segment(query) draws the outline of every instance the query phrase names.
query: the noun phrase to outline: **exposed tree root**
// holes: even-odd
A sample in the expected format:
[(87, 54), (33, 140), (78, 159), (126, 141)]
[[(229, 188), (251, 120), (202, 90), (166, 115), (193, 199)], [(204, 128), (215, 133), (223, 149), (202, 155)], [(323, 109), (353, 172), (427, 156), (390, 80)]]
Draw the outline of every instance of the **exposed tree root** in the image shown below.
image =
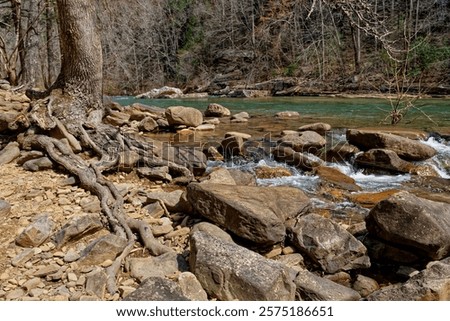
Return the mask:
[[(34, 130), (30, 129), (25, 135), (22, 142), (23, 146), (34, 147), (45, 150), (49, 157), (79, 179), (81, 187), (91, 192), (99, 198), (102, 212), (106, 218), (105, 223), (112, 233), (127, 240), (127, 244), (124, 250), (106, 270), (108, 277), (107, 289), (112, 294), (117, 291), (116, 280), (117, 275), (124, 260), (134, 248), (136, 240), (140, 240), (144, 248), (148, 249), (151, 255), (160, 255), (173, 250), (158, 242), (154, 237), (150, 226), (144, 221), (129, 218), (123, 211), (123, 198), (115, 185), (106, 179), (102, 172), (116, 168), (119, 163), (121, 153), (134, 153), (139, 156), (137, 163), (149, 166), (169, 166), (170, 172), (192, 178), (192, 173), (185, 167), (166, 160), (159, 156), (155, 144), (144, 141), (139, 137), (122, 134), (119, 129), (100, 123), (94, 124), (86, 122), (81, 125), (74, 132), (73, 121), (70, 129), (66, 128), (63, 121), (54, 116), (52, 108), (71, 108), (71, 106), (56, 106), (52, 97), (35, 102), (31, 118), (38, 127)], [(97, 153), (98, 159), (84, 159), (73, 151), (79, 152), (83, 150)], [(58, 129), (66, 141), (52, 137), (49, 133), (54, 128)], [(45, 133), (36, 133), (42, 129)], [(168, 214), (167, 210), (164, 205), (165, 213)]]

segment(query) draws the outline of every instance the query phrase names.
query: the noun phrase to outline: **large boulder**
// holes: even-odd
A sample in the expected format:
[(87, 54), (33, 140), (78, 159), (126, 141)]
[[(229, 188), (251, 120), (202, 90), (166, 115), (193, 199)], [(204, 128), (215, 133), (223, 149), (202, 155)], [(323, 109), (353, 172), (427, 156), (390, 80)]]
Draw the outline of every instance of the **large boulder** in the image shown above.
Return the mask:
[(184, 125), (190, 127), (197, 127), (203, 123), (203, 117), (202, 113), (198, 110), (194, 108), (190, 107), (177, 106), (167, 107), (165, 114), (170, 126)]
[(363, 167), (375, 168), (397, 172), (404, 173), (408, 173), (413, 172), (416, 167), (413, 163), (404, 160), (399, 157), (394, 151), (386, 149), (372, 149), (358, 155), (355, 160), (355, 163)]
[(436, 260), (444, 258), (450, 255), (450, 206), (446, 203), (436, 202), (420, 198), (407, 192), (400, 192), (378, 203), (370, 212), (366, 219), (366, 225), (369, 233), (376, 237), (389, 243), (404, 247), (407, 249), (413, 250), (415, 254), (420, 255)]
[(299, 189), (287, 187), (234, 186), (230, 185), (205, 183), (201, 184), (193, 183), (188, 186), (187, 195), (189, 201), (198, 213), (242, 238), (263, 245), (270, 245), (278, 243), (284, 240), (286, 232), (285, 223), (287, 219), (293, 218), (308, 210), (310, 205), (310, 199)]
[(289, 228), (289, 233), (294, 246), (304, 253), (313, 261), (320, 265), (323, 271), (331, 274), (337, 272), (370, 267), (370, 261), (368, 256), (366, 247), (352, 235), (339, 225), (331, 220), (316, 214), (310, 214), (299, 217), (294, 225)]
[(395, 284), (381, 289), (373, 293), (366, 298), (370, 301), (450, 301), (450, 257), (443, 260), (430, 262), (427, 266), (426, 269), (413, 276), (406, 282), (402, 284)]
[(297, 135), (287, 135), (281, 138), (278, 142), (280, 145), (290, 147), (298, 152), (307, 152), (313, 154), (317, 153), (317, 151), (325, 146), (326, 140), (319, 134), (313, 131), (305, 131)]
[(288, 270), (284, 265), (273, 260), (267, 259), (260, 255), (223, 238), (210, 234), (204, 230), (196, 230), (190, 236), (190, 268), (208, 294), (212, 297), (225, 301), (237, 300), (248, 301), (289, 301), (294, 300), (295, 292), (295, 286)]
[(347, 131), (346, 136), (349, 143), (354, 145), (364, 151), (372, 149), (388, 149), (394, 151), (397, 155), (406, 160), (417, 161), (428, 159), (436, 155), (436, 151), (433, 148), (418, 141), (392, 134), (370, 131), (351, 129)]

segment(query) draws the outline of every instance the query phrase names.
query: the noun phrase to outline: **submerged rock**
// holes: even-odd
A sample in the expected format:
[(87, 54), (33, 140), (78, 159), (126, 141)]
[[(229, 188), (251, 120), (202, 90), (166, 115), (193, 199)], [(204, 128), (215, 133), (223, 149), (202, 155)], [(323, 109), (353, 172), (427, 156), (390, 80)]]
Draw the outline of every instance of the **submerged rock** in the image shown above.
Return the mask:
[(309, 198), (299, 189), (288, 187), (268, 187), (246, 186), (236, 186), (220, 184), (201, 184), (193, 183), (188, 186), (187, 196), (194, 209), (202, 215), (235, 234), (245, 239), (261, 245), (271, 245), (283, 241), (286, 233), (285, 223), (287, 219), (293, 218), (307, 211), (310, 205)]
[(407, 192), (401, 192), (377, 204), (370, 212), (366, 220), (367, 228), (370, 234), (380, 239), (395, 245), (406, 247), (406, 249), (414, 249), (415, 254), (424, 256), (436, 260), (444, 258), (450, 255), (450, 206), (446, 203), (436, 202), (417, 197)]
[(190, 267), (205, 290), (211, 297), (226, 301), (232, 300), (253, 301), (289, 301), (294, 300), (295, 286), (287, 269), (284, 265), (264, 257), (232, 242), (217, 237), (205, 231), (197, 231), (192, 233), (190, 240)]

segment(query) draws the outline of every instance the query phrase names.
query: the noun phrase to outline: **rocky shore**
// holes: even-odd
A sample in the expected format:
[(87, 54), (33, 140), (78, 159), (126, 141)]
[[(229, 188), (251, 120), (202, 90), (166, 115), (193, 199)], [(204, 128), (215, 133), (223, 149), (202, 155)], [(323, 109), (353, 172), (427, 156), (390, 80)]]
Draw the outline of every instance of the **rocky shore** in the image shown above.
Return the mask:
[[(125, 199), (124, 208), (129, 217), (143, 219), (151, 226), (153, 237), (172, 250), (161, 255), (153, 255), (137, 244), (122, 267), (117, 280), (119, 291), (114, 294), (106, 293), (106, 270), (126, 245), (123, 239), (109, 233), (97, 198), (80, 187), (76, 179), (70, 177), (40, 151), (23, 146), (19, 136), (14, 134), (26, 119), (20, 116), (30, 108), (26, 96), (8, 91), (0, 91), (0, 219), (0, 300), (333, 300), (450, 300), (450, 182), (425, 161), (439, 156), (439, 151), (422, 142), (430, 134), (349, 128), (344, 132), (346, 138), (335, 142), (330, 136), (334, 129), (327, 123), (315, 123), (286, 129), (269, 138), (244, 131), (252, 115), (244, 113), (234, 115), (225, 107), (213, 103), (203, 112), (193, 108), (176, 106), (165, 109), (137, 104), (125, 107), (111, 102), (106, 120), (122, 130), (145, 136), (163, 158), (189, 168), (196, 175), (193, 180), (164, 166), (141, 167), (137, 155), (121, 154), (119, 171), (108, 175)], [(409, 179), (398, 189), (368, 190), (336, 166), (350, 161), (362, 171), (376, 175), (409, 175)], [(294, 176), (298, 172), (318, 180), (313, 190), (289, 186), (267, 186), (267, 180)], [(293, 123), (302, 116), (288, 111), (272, 116)], [(445, 137), (435, 137), (448, 144)], [(336, 204), (352, 204), (342, 208)], [(239, 126), (239, 131), (227, 130)]]

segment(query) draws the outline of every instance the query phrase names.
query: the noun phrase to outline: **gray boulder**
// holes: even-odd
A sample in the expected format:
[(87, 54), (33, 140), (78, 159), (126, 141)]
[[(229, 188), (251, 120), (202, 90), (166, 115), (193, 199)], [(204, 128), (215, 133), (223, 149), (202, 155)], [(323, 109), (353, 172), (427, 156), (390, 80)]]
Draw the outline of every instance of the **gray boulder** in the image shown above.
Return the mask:
[(326, 273), (333, 273), (337, 272), (370, 267), (370, 260), (368, 256), (366, 247), (352, 235), (339, 225), (331, 220), (316, 214), (310, 214), (298, 218), (294, 225), (289, 228), (289, 233), (294, 246), (304, 253), (320, 266)]
[(368, 131), (351, 129), (347, 131), (346, 135), (349, 143), (354, 145), (364, 151), (372, 149), (388, 149), (394, 151), (397, 155), (406, 160), (416, 161), (425, 160), (434, 156), (437, 152), (433, 148), (418, 141), (392, 134), (383, 133), (374, 131)]
[(370, 234), (389, 243), (409, 249), (414, 250), (415, 254), (427, 257), (436, 260), (444, 258), (450, 255), (450, 206), (446, 203), (436, 202), (420, 198), (407, 192), (402, 192), (392, 196), (389, 198), (378, 203), (370, 212), (366, 219), (366, 225)]
[(356, 301), (361, 299), (360, 294), (356, 291), (344, 286), (324, 278), (322, 278), (306, 270), (300, 271), (295, 280), (297, 296), (304, 301)]
[(195, 231), (190, 237), (190, 264), (191, 270), (196, 276), (202, 286), (211, 297), (226, 301), (236, 300), (253, 301), (289, 301), (294, 300), (295, 292), (295, 286), (287, 269), (284, 265), (272, 260), (267, 259), (260, 255), (236, 244), (214, 236), (203, 231)]
[(183, 125), (190, 127), (197, 127), (203, 123), (203, 117), (202, 113), (198, 110), (194, 108), (190, 107), (177, 106), (173, 106), (166, 109), (166, 113), (165, 114), (170, 126)]
[(426, 269), (411, 277), (408, 281), (403, 284), (396, 284), (385, 287), (373, 293), (366, 298), (370, 301), (450, 301), (450, 257), (443, 260), (430, 262), (427, 266)]
[(185, 271), (188, 269), (187, 264), (182, 257), (174, 252), (169, 252), (156, 257), (151, 256), (144, 258), (130, 258), (127, 263), (128, 265), (128, 270), (130, 271), (130, 275), (141, 282), (150, 277), (165, 277), (173, 275), (180, 271)]
[(198, 213), (235, 234), (243, 238), (262, 245), (271, 245), (283, 241), (286, 233), (285, 222), (286, 220), (297, 216), (307, 211), (310, 205), (310, 199), (299, 189), (288, 187), (268, 187), (246, 186), (236, 186), (220, 184), (201, 184), (193, 183), (188, 186), (187, 193), (187, 198)]
[(175, 282), (171, 280), (165, 279), (161, 277), (150, 277), (140, 284), (140, 286), (134, 291), (123, 299), (123, 301), (189, 301), (189, 299), (182, 294), (182, 290), (179, 285)]

